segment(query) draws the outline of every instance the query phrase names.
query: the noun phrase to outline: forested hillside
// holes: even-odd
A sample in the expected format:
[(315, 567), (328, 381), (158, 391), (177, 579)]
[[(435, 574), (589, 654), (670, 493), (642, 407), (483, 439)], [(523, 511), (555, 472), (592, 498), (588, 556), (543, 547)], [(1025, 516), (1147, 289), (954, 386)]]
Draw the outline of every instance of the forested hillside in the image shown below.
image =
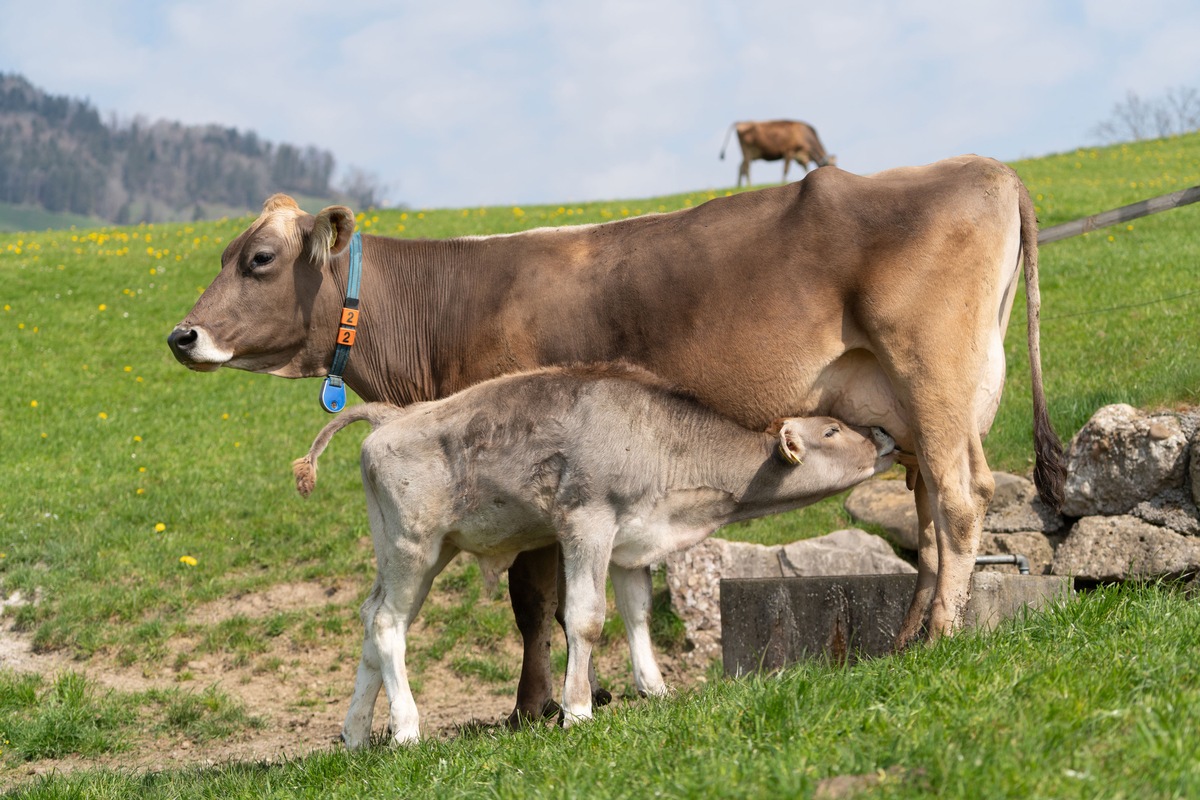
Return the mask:
[(254, 133), (214, 125), (192, 126), (166, 121), (104, 119), (87, 101), (46, 94), (21, 76), (0, 74), (0, 203), (41, 208), (49, 212), (87, 216), (122, 224), (146, 221), (191, 220), (256, 209), (275, 190), (315, 198), (341, 198), (359, 208), (378, 202), (378, 189), (359, 174), (348, 192), (334, 186), (335, 159), (327, 150), (264, 141)]

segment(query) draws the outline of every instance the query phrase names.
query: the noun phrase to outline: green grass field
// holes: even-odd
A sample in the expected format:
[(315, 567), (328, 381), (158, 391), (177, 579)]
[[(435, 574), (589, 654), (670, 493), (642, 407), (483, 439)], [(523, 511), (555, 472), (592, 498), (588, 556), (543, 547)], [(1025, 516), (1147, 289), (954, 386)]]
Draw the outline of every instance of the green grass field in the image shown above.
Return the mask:
[[(0, 598), (38, 598), (6, 609), (4, 622), (32, 634), (37, 648), (150, 664), (170, 658), (169, 641), (189, 635), (219, 650), (270, 636), (317, 636), (298, 615), (239, 632), (238, 642), (188, 621), (188, 612), (209, 601), (289, 581), (338, 579), (368, 588), (372, 577), (356, 460), (359, 437), (343, 435), (325, 458), (319, 497), (304, 503), (294, 492), (289, 466), (326, 419), (317, 404), (318, 381), (289, 381), (231, 371), (198, 376), (174, 363), (164, 339), (218, 270), (220, 251), (250, 220), (0, 235), (0, 346), (7, 386), (0, 401), (6, 456), (0, 464)], [(359, 779), (467, 793), (485, 776), (508, 796), (519, 791), (518, 770), (544, 794), (565, 795), (553, 764), (584, 780), (586, 764), (614, 777), (611, 796), (635, 794), (648, 785), (702, 794), (704, 763), (715, 764), (762, 795), (771, 783), (803, 790), (821, 775), (899, 765), (925, 770), (923, 781), (948, 793), (996, 770), (1012, 770), (1027, 757), (1003, 754), (1002, 738), (1052, 737), (1060, 725), (1105, 733), (1117, 727), (1140, 749), (1131, 759), (1105, 759), (1106, 749), (1083, 751), (1076, 766), (1052, 765), (1040, 750), (1024, 783), (1043, 795), (1090, 796), (1087, 786), (1132, 795), (1155, 759), (1188, 747), (1195, 695), (1174, 711), (1173, 678), (1151, 663), (1133, 662), (1122, 675), (1138, 684), (1113, 691), (1148, 692), (1154, 710), (1096, 706), (1071, 678), (1092, 668), (1062, 641), (1105, 637), (1103, 625), (1139, 626), (1131, 616), (1111, 623), (1084, 598), (1070, 623), (1044, 634), (1043, 648), (1005, 657), (1034, 677), (1053, 669), (1067, 681), (1060, 697), (1039, 678), (1054, 707), (1007, 718), (1001, 710), (956, 722), (908, 704), (900, 722), (884, 714), (902, 684), (940, 711), (1024, 680), (1005, 661), (993, 662), (983, 686), (970, 662), (989, 658), (990, 646), (967, 638), (875, 665), (877, 682), (854, 683), (839, 669), (805, 668), (781, 680), (723, 684), (682, 700), (614, 716), (579, 732), (471, 738), (425, 746), (411, 753), (320, 756), (268, 770), (252, 767), (177, 779), (242, 787), (261, 778), (281, 797), (289, 786), (323, 797), (330, 785), (349, 795)], [(1051, 414), (1065, 440), (1101, 405), (1118, 402), (1150, 407), (1200, 403), (1200, 366), (1195, 343), (1200, 304), (1200, 207), (1192, 206), (1047, 246), (1041, 251), (1042, 349)], [(1200, 134), (1160, 141), (1068, 153), (1014, 164), (1034, 195), (1045, 226), (1200, 183)], [(361, 230), (390, 236), (435, 238), (604, 221), (700, 204), (722, 190), (651, 199), (526, 208), (507, 207), (361, 213)], [(1009, 382), (987, 449), (993, 467), (1023, 473), (1033, 465), (1023, 296), (1019, 294), (1008, 339)], [(802, 512), (727, 528), (722, 535), (770, 544), (847, 525), (840, 503), (829, 501)], [(63, 693), (86, 700), (87, 687), (26, 683), (10, 675), (0, 680), (0, 709)], [(1111, 602), (1135, 617), (1147, 605), (1176, 618), (1194, 614), (1191, 602), (1168, 592), (1148, 591)], [(31, 749), (0, 712), (0, 763), (14, 764), (53, 750)], [(111, 725), (155, 725), (156, 701), (138, 696), (122, 700)], [(119, 796), (137, 778), (97, 776), (88, 796)], [(931, 683), (946, 671), (957, 684), (941, 698)], [(1034, 744), (1062, 746), (1076, 759), (1077, 741), (1068, 737)], [(327, 624), (355, 629), (354, 607)], [(669, 741), (671, 764), (646, 764)], [(1075, 784), (1061, 776), (1067, 768), (1097, 782)], [(200, 703), (200, 719), (230, 717)]]

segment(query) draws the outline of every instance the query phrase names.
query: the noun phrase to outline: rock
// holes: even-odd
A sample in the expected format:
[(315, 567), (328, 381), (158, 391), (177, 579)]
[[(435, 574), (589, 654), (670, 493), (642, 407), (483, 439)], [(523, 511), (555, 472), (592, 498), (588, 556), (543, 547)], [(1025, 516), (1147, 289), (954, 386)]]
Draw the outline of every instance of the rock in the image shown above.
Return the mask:
[(1036, 488), (1032, 481), (1020, 476), (1002, 472), (993, 472), (993, 478), (995, 482), (995, 491), (989, 507), (989, 513), (1005, 511), (1015, 507), (1021, 507), (1032, 501), (1037, 495)]
[(1034, 531), (1051, 534), (1062, 530), (1065, 525), (1063, 517), (1045, 506), (1035, 492), (1020, 501), (997, 507), (995, 501), (990, 505), (983, 523), (983, 531), (998, 533), (1012, 533)]
[(1163, 491), (1152, 498), (1139, 503), (1128, 513), (1142, 520), (1190, 536), (1200, 535), (1200, 514), (1190, 494), (1184, 490), (1172, 488)]
[(1129, 515), (1084, 517), (1078, 521), (1057, 549), (1052, 568), (1053, 574), (1073, 576), (1078, 579), (1108, 581), (1176, 576), (1200, 570), (1200, 539), (1189, 537), (1155, 526)]
[(849, 494), (844, 507), (856, 521), (876, 525), (884, 529), (893, 542), (907, 550), (915, 552), (918, 548), (917, 516), (913, 492), (908, 490), (903, 480), (872, 480), (859, 485)]
[[(1023, 555), (1029, 560), (1030, 575), (1050, 575), (1057, 543), (1063, 537), (1051, 537), (1040, 531), (1021, 531), (1010, 533), (983, 533), (978, 555)], [(978, 567), (979, 571), (993, 571), (1011, 573), (1016, 573), (1019, 568), (1015, 565), (990, 565)]]
[(1195, 435), (1198, 419), (1195, 414), (1144, 413), (1124, 404), (1102, 407), (1071, 441), (1067, 454), (1068, 472), (1063, 513), (1069, 516), (1126, 515), (1139, 504), (1171, 489), (1184, 489), (1189, 440)]
[(1200, 507), (1200, 428), (1191, 438), (1188, 478), (1190, 484), (1192, 500), (1195, 506)]
[(780, 547), (778, 557), (782, 577), (869, 574), (889, 574), (915, 572), (915, 568), (896, 555), (888, 544), (879, 537), (858, 529), (846, 529), (811, 539), (791, 543)]
[(689, 549), (670, 555), (666, 561), (666, 575), (674, 610), (684, 623), (687, 637), (693, 648), (689, 656), (704, 665), (721, 655), (719, 586), (721, 578), (747, 578), (858, 574), (885, 574), (915, 572), (915, 568), (894, 554), (884, 539), (854, 528), (782, 546), (767, 546), (729, 541), (712, 537)]

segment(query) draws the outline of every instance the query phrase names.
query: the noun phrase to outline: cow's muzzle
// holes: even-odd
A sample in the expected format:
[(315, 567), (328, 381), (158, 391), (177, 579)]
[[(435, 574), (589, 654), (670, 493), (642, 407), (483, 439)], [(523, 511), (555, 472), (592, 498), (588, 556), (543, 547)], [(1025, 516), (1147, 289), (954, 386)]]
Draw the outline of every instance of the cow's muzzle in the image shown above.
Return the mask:
[(169, 336), (167, 342), (175, 358), (182, 364), (193, 370), (202, 371), (214, 370), (229, 360), (231, 354), (223, 352), (214, 346), (209, 336), (202, 329), (180, 326), (175, 328)]

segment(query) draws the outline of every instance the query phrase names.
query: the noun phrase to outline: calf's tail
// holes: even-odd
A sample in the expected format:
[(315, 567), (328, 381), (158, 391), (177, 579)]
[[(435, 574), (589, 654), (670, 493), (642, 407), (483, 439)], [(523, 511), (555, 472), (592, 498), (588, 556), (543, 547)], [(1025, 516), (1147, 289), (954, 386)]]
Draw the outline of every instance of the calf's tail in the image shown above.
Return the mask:
[(370, 422), (373, 430), (394, 418), (404, 410), (400, 407), (384, 403), (365, 403), (349, 407), (320, 431), (307, 454), (293, 462), (292, 467), (296, 482), (297, 491), (304, 497), (309, 496), (315, 486), (317, 474), (317, 460), (337, 432), (355, 422), (366, 420)]
[(1021, 228), (1022, 255), (1027, 299), (1027, 328), (1033, 402), (1035, 458), (1034, 480), (1040, 497), (1050, 507), (1057, 511), (1063, 503), (1066, 472), (1063, 448), (1049, 418), (1044, 390), (1040, 350), (1040, 294), (1038, 280), (1037, 220), (1033, 201), (1022, 182), (1018, 193)]

